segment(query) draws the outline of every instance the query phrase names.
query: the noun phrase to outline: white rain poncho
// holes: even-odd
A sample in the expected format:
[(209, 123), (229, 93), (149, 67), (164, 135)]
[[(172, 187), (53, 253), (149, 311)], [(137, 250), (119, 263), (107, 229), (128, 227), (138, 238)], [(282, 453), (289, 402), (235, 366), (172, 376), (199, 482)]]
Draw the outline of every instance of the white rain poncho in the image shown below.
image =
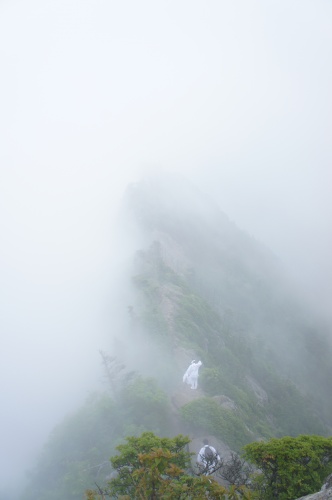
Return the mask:
[(195, 360), (193, 360), (183, 376), (183, 382), (186, 383), (191, 386), (191, 389), (197, 389), (197, 385), (199, 372), (199, 369), (202, 364), (201, 360), (196, 363), (195, 364)]

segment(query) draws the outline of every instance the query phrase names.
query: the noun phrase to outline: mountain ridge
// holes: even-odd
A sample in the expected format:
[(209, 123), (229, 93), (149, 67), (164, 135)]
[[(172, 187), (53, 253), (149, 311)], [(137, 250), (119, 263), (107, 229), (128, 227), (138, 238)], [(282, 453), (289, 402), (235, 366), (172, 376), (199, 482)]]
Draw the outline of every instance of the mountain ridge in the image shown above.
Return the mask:
[[(331, 432), (331, 405), (328, 382), (332, 376), (330, 362), (331, 347), (323, 331), (313, 323), (311, 316), (291, 294), (281, 274), (281, 265), (273, 254), (253, 238), (240, 230), (218, 208), (183, 179), (175, 186), (176, 181), (174, 177), (166, 182), (165, 178), (142, 181), (129, 187), (124, 197), (121, 219), (122, 232), (135, 230), (129, 254), (133, 259), (123, 278), (127, 283), (128, 294), (122, 294), (122, 310), (127, 311), (126, 320), (115, 334), (110, 333), (109, 354), (103, 354), (108, 381), (104, 391), (91, 397), (75, 415), (68, 416), (50, 438), (32, 476), (30, 487), (25, 493), (24, 500), (78, 500), (88, 486), (106, 481), (110, 471), (97, 474), (98, 465), (107, 463), (108, 458), (126, 435), (136, 435), (147, 429), (162, 435), (173, 435), (179, 432), (188, 434), (192, 438), (191, 451), (195, 452), (204, 436), (226, 455), (253, 440), (301, 434), (327, 434)], [(182, 377), (192, 359), (202, 360), (197, 392), (182, 383)], [(112, 310), (115, 325), (118, 311)]]

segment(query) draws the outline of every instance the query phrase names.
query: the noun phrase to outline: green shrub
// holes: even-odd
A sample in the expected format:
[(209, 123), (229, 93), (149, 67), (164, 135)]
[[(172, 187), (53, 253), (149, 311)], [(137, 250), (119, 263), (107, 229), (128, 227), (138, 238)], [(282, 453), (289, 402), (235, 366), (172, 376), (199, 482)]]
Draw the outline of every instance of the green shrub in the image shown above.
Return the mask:
[(332, 438), (326, 438), (319, 436), (301, 435), (295, 438), (286, 436), (280, 439), (274, 438), (267, 442), (255, 442), (244, 446), (245, 458), (255, 465), (260, 471), (253, 484), (261, 499), (268, 500), (275, 498), (282, 500), (292, 500), (319, 490), (326, 476), (332, 472)]
[(222, 394), (224, 394), (224, 384), (225, 380), (221, 372), (218, 368), (202, 368), (200, 374), (200, 385), (207, 394), (211, 396)]
[(120, 396), (120, 400), (121, 406), (126, 413), (128, 421), (137, 425), (142, 426), (146, 429), (165, 432), (168, 428), (169, 422), (169, 404), (166, 394), (159, 388), (155, 379), (138, 376), (136, 379), (125, 387)]

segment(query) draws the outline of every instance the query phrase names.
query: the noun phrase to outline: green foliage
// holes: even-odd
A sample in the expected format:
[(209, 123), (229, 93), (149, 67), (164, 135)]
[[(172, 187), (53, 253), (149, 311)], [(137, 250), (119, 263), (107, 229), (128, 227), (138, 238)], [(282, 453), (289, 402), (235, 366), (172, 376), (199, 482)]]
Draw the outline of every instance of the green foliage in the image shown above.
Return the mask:
[(126, 386), (122, 392), (120, 399), (121, 405), (124, 411), (129, 417), (130, 422), (142, 426), (146, 429), (153, 430), (157, 432), (167, 432), (169, 424), (169, 404), (166, 395), (158, 386), (155, 380), (151, 378), (145, 378), (138, 376), (135, 380)]
[(126, 443), (122, 444), (117, 447), (119, 454), (111, 458), (112, 467), (118, 472), (118, 476), (109, 482), (111, 494), (129, 495), (131, 499), (139, 480), (133, 477), (133, 472), (139, 470), (141, 466), (140, 455), (148, 453), (155, 449), (167, 450), (172, 453), (172, 463), (181, 468), (186, 468), (189, 464), (190, 457), (184, 449), (189, 442), (189, 438), (180, 435), (173, 438), (160, 438), (151, 432), (145, 432), (139, 437), (130, 436), (126, 438)]
[[(108, 496), (111, 498), (157, 500), (161, 498), (170, 500), (174, 499), (183, 500), (189, 500), (206, 498), (211, 500), (234, 499), (239, 498), (235, 489), (228, 492), (211, 477), (190, 475), (188, 471), (190, 464), (190, 455), (186, 450), (190, 438), (180, 435), (170, 438), (161, 438), (150, 432), (143, 434), (139, 437), (126, 437), (126, 443), (117, 447), (119, 454), (111, 458), (112, 467), (117, 471), (117, 476), (109, 482), (107, 490), (101, 492), (104, 498)], [(87, 500), (94, 500), (98, 499), (98, 493), (91, 490), (86, 493)]]
[(246, 398), (246, 396), (242, 389), (247, 389), (247, 388), (244, 382), (245, 379), (243, 374), (236, 370), (234, 366), (230, 370), (226, 364), (221, 363), (222, 367), (206, 368), (202, 368), (200, 376), (200, 384), (206, 393), (212, 396), (223, 394), (230, 398), (235, 400), (239, 404), (241, 404), (243, 397)]
[(220, 369), (216, 368), (202, 368), (200, 374), (200, 385), (207, 394), (212, 396), (224, 393), (225, 379)]
[(189, 289), (183, 289), (183, 293), (177, 304), (177, 313), (175, 317), (175, 323), (177, 330), (185, 340), (193, 341), (200, 347), (209, 352), (213, 344), (215, 346), (218, 341), (218, 329), (220, 329), (220, 318), (204, 299)]
[(224, 441), (234, 450), (238, 450), (244, 445), (251, 441), (252, 437), (245, 426), (243, 422), (233, 411), (223, 408), (219, 405), (211, 398), (205, 397), (192, 401), (181, 408), (181, 415), (184, 421), (192, 427), (197, 428), (215, 436)]
[(326, 476), (332, 472), (332, 438), (326, 438), (319, 436), (301, 435), (297, 437), (284, 437), (280, 439), (274, 438), (267, 442), (255, 442), (244, 446), (245, 458), (254, 464), (259, 470), (253, 484), (259, 495), (260, 499), (269, 500), (274, 497), (283, 500), (292, 500), (319, 490)]

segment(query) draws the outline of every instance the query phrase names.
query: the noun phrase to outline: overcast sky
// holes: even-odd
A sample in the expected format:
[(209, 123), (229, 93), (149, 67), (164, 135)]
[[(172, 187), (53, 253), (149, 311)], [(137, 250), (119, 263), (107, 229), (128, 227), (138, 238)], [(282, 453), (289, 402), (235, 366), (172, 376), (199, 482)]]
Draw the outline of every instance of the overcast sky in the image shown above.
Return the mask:
[(68, 408), (73, 408), (95, 382), (99, 348), (104, 346), (110, 327), (106, 311), (114, 242), (110, 236), (115, 210), (128, 182), (137, 181), (145, 170), (179, 171), (212, 197), (237, 225), (268, 245), (327, 312), (332, 296), (331, 120), (332, 114), (332, 3), (328, 0), (176, 0), (124, 1), (100, 0), (0, 0), (0, 258), (1, 338), (0, 367), (2, 402), (0, 431), (3, 435), (0, 462), (0, 475), (16, 477), (16, 467), (27, 462), (36, 442), (40, 443)]

